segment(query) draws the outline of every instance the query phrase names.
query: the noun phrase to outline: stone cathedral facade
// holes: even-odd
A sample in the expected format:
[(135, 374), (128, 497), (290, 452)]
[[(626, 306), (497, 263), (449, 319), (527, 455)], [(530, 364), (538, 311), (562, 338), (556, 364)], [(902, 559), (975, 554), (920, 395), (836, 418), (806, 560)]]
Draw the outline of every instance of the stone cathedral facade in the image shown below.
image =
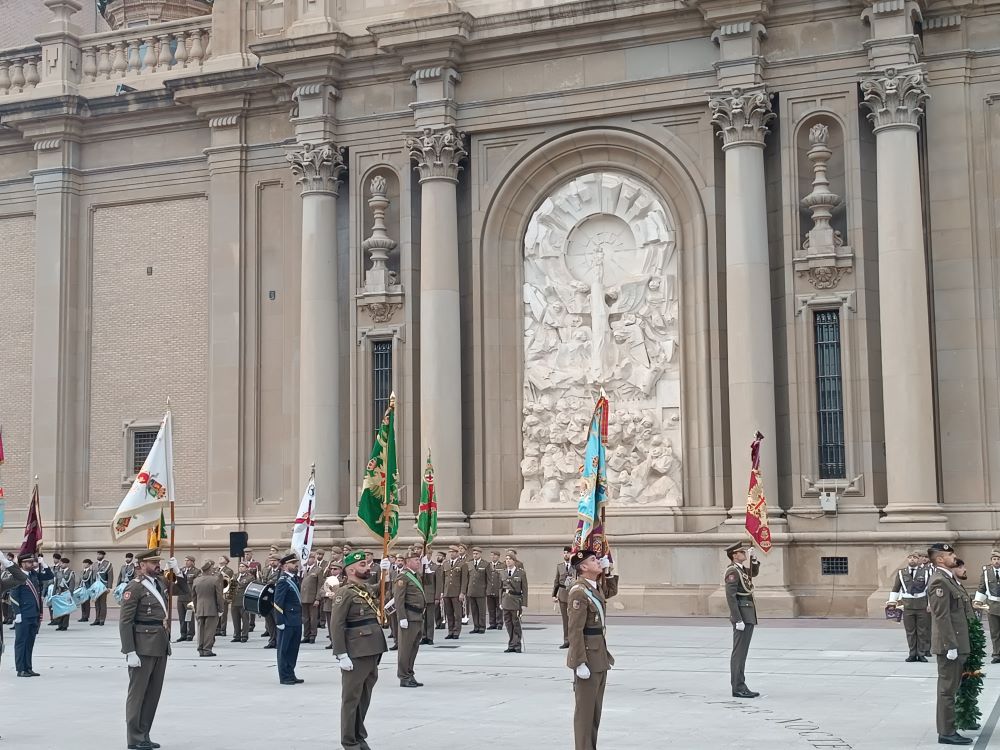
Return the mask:
[(285, 541), (312, 463), (317, 468), (319, 541), (364, 538), (353, 516), (377, 419), (395, 391), (403, 531), (411, 539), (424, 459), (433, 452), (444, 543), (456, 539), (518, 550), (532, 578), (532, 607), (548, 612), (548, 572), (575, 527), (576, 484), (591, 410), (601, 387), (610, 397), (608, 527), (622, 585), (616, 606), (628, 613), (721, 614), (723, 547), (742, 537), (752, 434), (765, 434), (762, 463), (775, 543), (758, 584), (760, 607), (770, 615), (877, 615), (905, 549), (948, 540), (975, 566), (1000, 537), (1000, 402), (997, 316), (1000, 248), (1000, 0), (417, 0), (142, 0), (110, 0), (102, 18), (84, 0), (34, 0), (33, 26), (0, 52), (0, 422), (7, 460), (0, 468), (7, 506), (0, 548), (17, 546), (34, 477), (38, 477), (47, 542), (75, 559), (110, 545), (109, 523), (170, 400), (173, 415), (179, 551), (210, 555), (226, 547), (229, 530), (247, 529), (254, 549)]

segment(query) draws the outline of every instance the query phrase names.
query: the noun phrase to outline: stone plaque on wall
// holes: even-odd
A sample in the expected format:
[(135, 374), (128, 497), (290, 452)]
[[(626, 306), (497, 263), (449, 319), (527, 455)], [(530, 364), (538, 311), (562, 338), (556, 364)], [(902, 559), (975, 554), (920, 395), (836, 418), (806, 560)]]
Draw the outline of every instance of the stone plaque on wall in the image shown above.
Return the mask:
[(608, 447), (608, 465), (612, 499), (619, 505), (680, 505), (681, 496), (680, 392), (676, 237), (674, 221), (666, 206), (650, 188), (633, 177), (613, 172), (595, 172), (578, 177), (547, 196), (530, 220), (524, 239), (524, 326), (522, 507), (574, 505), (588, 427), (597, 394), (603, 386), (611, 401)]

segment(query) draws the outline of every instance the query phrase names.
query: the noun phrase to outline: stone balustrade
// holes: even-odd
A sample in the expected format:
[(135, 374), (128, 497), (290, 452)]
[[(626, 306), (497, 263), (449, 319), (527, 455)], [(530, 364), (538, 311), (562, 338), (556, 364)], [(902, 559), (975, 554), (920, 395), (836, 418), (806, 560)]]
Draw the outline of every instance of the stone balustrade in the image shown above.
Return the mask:
[(82, 66), (82, 80), (84, 84), (107, 80), (133, 79), (152, 74), (185, 69), (199, 69), (211, 55), (211, 15), (195, 18), (90, 35), (81, 38)]
[(41, 48), (38, 44), (32, 46), (0, 52), (0, 97), (22, 93), (34, 88), (40, 82), (41, 56)]

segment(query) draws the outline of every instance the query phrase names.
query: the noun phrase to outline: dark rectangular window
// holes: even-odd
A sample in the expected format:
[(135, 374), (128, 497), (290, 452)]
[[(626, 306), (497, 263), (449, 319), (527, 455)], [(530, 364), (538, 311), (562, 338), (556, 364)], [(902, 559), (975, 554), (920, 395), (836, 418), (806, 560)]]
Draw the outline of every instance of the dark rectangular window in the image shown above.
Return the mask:
[(843, 400), (843, 387), (841, 367), (840, 315), (838, 310), (815, 311), (814, 323), (816, 371), (819, 465), (819, 479), (837, 479), (846, 478)]
[(830, 575), (848, 575), (848, 557), (821, 557), (821, 574), (825, 576)]
[(392, 341), (377, 341), (372, 343), (372, 388), (373, 432), (377, 432), (383, 416), (388, 406), (390, 396), (392, 392)]
[(133, 474), (137, 474), (141, 471), (142, 466), (155, 442), (158, 432), (157, 430), (145, 431), (136, 430), (132, 434), (132, 439), (133, 463), (132, 470)]

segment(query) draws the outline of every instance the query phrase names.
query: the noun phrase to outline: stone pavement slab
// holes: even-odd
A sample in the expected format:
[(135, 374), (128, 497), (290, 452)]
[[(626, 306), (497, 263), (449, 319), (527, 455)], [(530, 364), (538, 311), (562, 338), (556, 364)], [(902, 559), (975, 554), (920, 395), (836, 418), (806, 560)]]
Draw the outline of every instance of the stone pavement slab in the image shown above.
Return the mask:
[[(934, 726), (935, 664), (905, 664), (905, 641), (901, 629), (867, 621), (765, 621), (755, 632), (747, 669), (748, 684), (763, 695), (757, 700), (732, 700), (727, 680), (731, 630), (724, 620), (658, 620), (622, 617), (609, 619), (609, 643), (618, 663), (609, 676), (600, 741), (600, 748), (740, 749), (770, 747), (791, 750), (920, 750), (938, 747)], [(506, 635), (495, 631), (421, 648), (416, 673), (424, 689), (401, 690), (395, 677), (395, 653), (385, 655), (368, 722), (372, 750), (418, 747), (439, 750), (542, 748), (572, 750), (572, 691), (558, 624), (550, 617), (526, 617), (524, 654), (504, 654)], [(167, 750), (314, 750), (338, 748), (340, 673), (324, 642), (301, 647), (298, 673), (305, 685), (279, 686), (273, 650), (265, 650), (258, 630), (245, 645), (218, 640), (215, 659), (199, 658), (193, 643), (175, 644), (152, 737)], [(99, 629), (74, 622), (66, 633), (43, 626), (35, 652), (35, 667), (41, 678), (15, 678), (11, 632), (0, 674), (0, 750), (108, 750), (125, 746), (123, 710), (127, 678), (115, 622)], [(981, 703), (984, 727), (973, 750), (1000, 747), (1000, 671), (988, 675)]]

